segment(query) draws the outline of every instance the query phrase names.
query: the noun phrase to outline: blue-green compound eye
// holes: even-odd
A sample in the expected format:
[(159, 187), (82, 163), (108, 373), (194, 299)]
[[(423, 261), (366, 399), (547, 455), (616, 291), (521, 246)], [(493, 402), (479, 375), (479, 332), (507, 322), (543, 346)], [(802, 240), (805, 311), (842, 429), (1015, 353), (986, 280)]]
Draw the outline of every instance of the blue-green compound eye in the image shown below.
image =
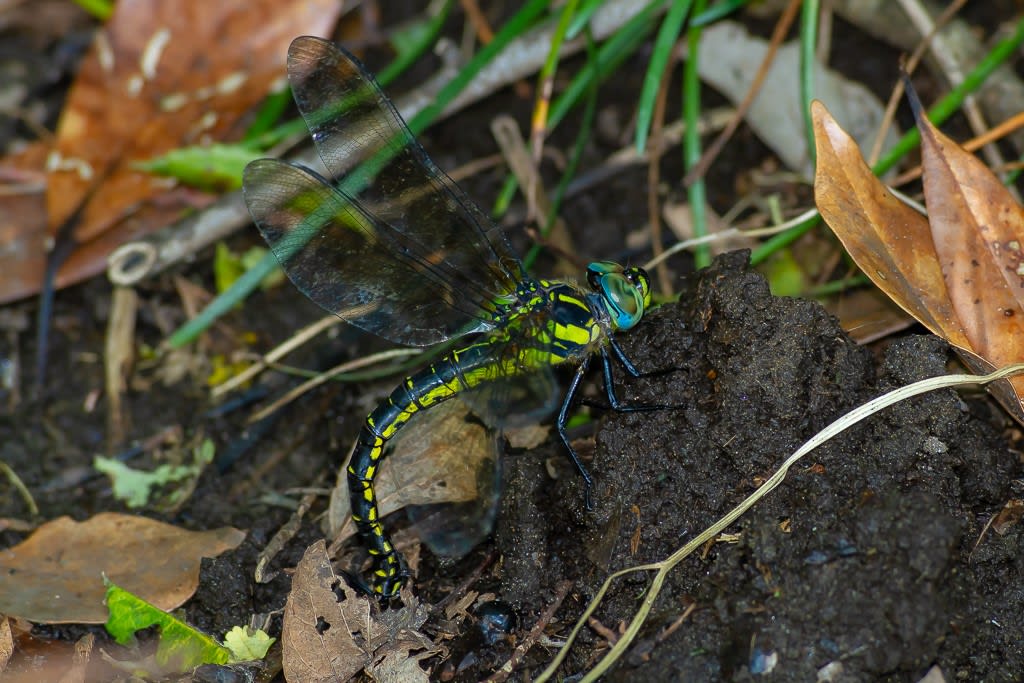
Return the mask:
[(615, 329), (628, 330), (637, 324), (643, 316), (644, 310), (650, 301), (650, 290), (648, 276), (642, 269), (636, 268), (623, 269), (621, 265), (608, 261), (590, 263), (587, 273), (588, 282), (594, 290), (599, 293)]

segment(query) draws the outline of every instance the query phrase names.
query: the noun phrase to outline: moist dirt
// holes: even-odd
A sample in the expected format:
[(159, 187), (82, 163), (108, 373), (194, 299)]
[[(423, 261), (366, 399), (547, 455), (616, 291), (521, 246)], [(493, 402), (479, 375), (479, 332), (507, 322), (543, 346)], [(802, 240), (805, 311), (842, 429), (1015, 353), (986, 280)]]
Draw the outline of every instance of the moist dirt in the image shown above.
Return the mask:
[[(781, 485), (730, 528), (725, 536), (673, 569), (638, 640), (609, 676), (609, 680), (749, 680), (809, 681), (919, 680), (936, 664), (949, 680), (1017, 680), (1024, 669), (1021, 540), (1018, 525), (998, 534), (985, 526), (1019, 491), (1021, 461), (1002, 435), (1006, 425), (983, 396), (967, 399), (948, 389), (905, 401), (858, 425), (804, 458)], [(630, 400), (643, 403), (679, 403), (680, 409), (604, 415), (590, 468), (595, 480), (593, 511), (585, 511), (579, 479), (568, 468), (552, 482), (542, 462), (522, 457), (496, 536), (504, 557), (503, 598), (535, 615), (565, 576), (576, 579), (570, 600), (576, 609), (595, 594), (608, 573), (665, 558), (743, 499), (809, 437), (852, 408), (892, 388), (946, 372), (951, 357), (945, 344), (932, 336), (910, 336), (892, 343), (878, 357), (853, 343), (815, 302), (771, 297), (763, 277), (747, 269), (744, 252), (724, 256), (685, 285), (681, 303), (660, 308), (635, 332), (621, 338), (623, 347), (644, 371), (666, 371), (654, 377), (618, 382)], [(618, 579), (594, 617), (613, 637), (630, 618), (652, 575), (649, 571)], [(585, 669), (608, 645), (608, 638), (586, 629), (566, 671)], [(560, 613), (567, 629), (573, 608)]]
[[(1024, 556), (1020, 524), (988, 525), (1007, 503), (1020, 496), (1019, 432), (987, 396), (943, 390), (892, 406), (803, 458), (781, 485), (718, 538), (672, 570), (639, 637), (608, 675), (608, 680), (918, 681), (935, 665), (951, 680), (1012, 681), (1024, 670)], [(447, 564), (422, 551), (414, 586), (428, 605), (470, 589), (488, 598), (487, 619), (447, 619), (441, 610), (423, 629), (447, 646), (447, 659), (430, 661), (437, 680), (480, 681), (506, 662), (558, 595), (563, 600), (515, 671), (519, 680), (535, 677), (610, 572), (663, 559), (744, 498), (809, 437), (846, 412), (889, 389), (954, 369), (948, 347), (932, 336), (906, 336), (874, 351), (853, 344), (817, 302), (772, 297), (762, 276), (748, 269), (746, 252), (728, 254), (682, 283), (680, 302), (661, 306), (619, 342), (646, 377), (616, 376), (617, 393), (624, 402), (672, 406), (647, 412), (618, 413), (601, 408), (600, 382), (590, 382), (583, 411), (594, 419), (571, 432), (594, 482), (588, 511), (580, 479), (555, 441), (505, 458), (505, 493), (493, 537), (460, 562)], [(350, 441), (368, 405), (347, 403), (334, 387), (299, 402), (236, 463), (209, 469), (183, 508), (154, 516), (185, 527), (201, 529), (229, 524), (249, 531), (241, 548), (203, 563), (199, 589), (183, 610), (187, 621), (214, 635), (261, 614), (276, 637), (293, 567), (321, 533), (317, 520), (326, 503), (321, 497), (271, 565), (272, 581), (258, 585), (252, 577), (259, 553), (291, 514), (286, 503), (296, 490), (327, 489), (339, 453)], [(4, 461), (21, 476), (48, 517), (118, 508), (104, 479), (86, 475), (92, 454), (103, 451), (102, 431), (73, 398), (100, 382), (101, 370), (71, 373), (58, 355), (55, 369), (79, 380), (44, 405), (29, 403), (0, 421)], [(593, 667), (635, 612), (651, 573), (639, 573), (617, 580), (568, 657), (562, 674), (570, 676)], [(204, 413), (195, 391), (167, 388), (157, 406), (138, 393), (130, 404), (134, 434), (173, 418), (229, 446), (245, 432), (244, 415)], [(87, 317), (104, 313), (85, 304), (93, 284), (62, 296), (62, 304), (80, 310), (79, 346), (98, 342)], [(108, 642), (101, 628), (38, 626), (36, 638), (74, 641), (86, 629)], [(19, 499), (8, 487), (2, 499), (5, 519), (24, 515)], [(345, 569), (361, 551), (349, 545), (339, 563)], [(497, 615), (512, 626), (508, 635), (489, 626)], [(0, 532), (4, 546), (25, 537), (10, 529)], [(332, 358), (307, 358), (311, 365), (330, 363)]]

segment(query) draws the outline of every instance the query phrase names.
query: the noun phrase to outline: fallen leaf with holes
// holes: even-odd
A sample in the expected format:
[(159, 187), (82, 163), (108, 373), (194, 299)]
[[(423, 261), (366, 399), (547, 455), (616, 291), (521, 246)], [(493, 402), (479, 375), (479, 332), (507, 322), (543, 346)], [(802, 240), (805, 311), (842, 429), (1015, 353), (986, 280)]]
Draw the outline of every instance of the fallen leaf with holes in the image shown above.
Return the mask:
[(36, 293), (43, 276), (45, 245), (66, 222), (69, 229), (58, 240), (79, 246), (57, 275), (58, 287), (70, 284), (103, 270), (107, 254), (119, 244), (161, 227), (183, 213), (212, 199), (206, 194), (175, 188), (173, 183), (140, 171), (135, 165), (180, 147), (238, 138), (242, 132), (240, 121), (283, 76), (287, 46), (296, 34), (328, 32), (341, 7), (330, 0), (226, 0), (222, 2), (139, 0), (117, 2), (112, 17), (97, 34), (71, 88), (47, 162), (46, 202), (50, 235), (38, 231), (18, 234), (18, 242), (0, 258), (5, 277), (0, 282), (0, 303)]
[(163, 610), (173, 610), (190, 598), (198, 585), (200, 562), (203, 557), (215, 557), (238, 546), (245, 538), (244, 532), (228, 527), (199, 532), (187, 530), (143, 517), (111, 513), (102, 513), (82, 522), (62, 517), (42, 525), (25, 541), (0, 553), (0, 613), (21, 617), (36, 623), (103, 623), (109, 618), (104, 601), (106, 590), (103, 580), (105, 576)]
[[(852, 139), (843, 131), (820, 102), (811, 104), (818, 162), (815, 180), (815, 200), (821, 214), (863, 272), (904, 310), (955, 347), (967, 366), (978, 373), (1024, 360), (1024, 309), (1020, 306), (1024, 289), (1024, 267), (1020, 246), (1024, 241), (1024, 213), (995, 176), (977, 159), (936, 130), (923, 116), (918, 120), (922, 134), (923, 180), (929, 219), (899, 201), (870, 171)], [(1019, 398), (1024, 395), (1024, 379), (1020, 377), (991, 386), (992, 393), (1015, 418), (1024, 423), (1024, 409)]]
[[(282, 661), (285, 678), (290, 681), (346, 681), (365, 668), (375, 680), (428, 681), (427, 673), (419, 667), (419, 660), (440, 652), (430, 639), (417, 631), (425, 620), (425, 612), (408, 591), (402, 592), (404, 607), (381, 612), (371, 607), (369, 598), (359, 595), (333, 572), (327, 553), (325, 542), (319, 541), (308, 548), (296, 568), (284, 612), (282, 632)], [(419, 670), (419, 678), (409, 677), (412, 666)]]

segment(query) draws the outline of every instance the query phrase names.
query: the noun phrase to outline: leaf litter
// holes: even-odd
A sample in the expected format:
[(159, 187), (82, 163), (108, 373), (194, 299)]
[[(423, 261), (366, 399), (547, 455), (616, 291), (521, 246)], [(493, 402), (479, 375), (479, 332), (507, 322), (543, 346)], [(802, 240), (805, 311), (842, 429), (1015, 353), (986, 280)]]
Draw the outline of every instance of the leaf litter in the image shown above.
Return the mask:
[(345, 681), (364, 669), (374, 680), (415, 683), (429, 681), (428, 673), (420, 667), (419, 662), (444, 652), (443, 648), (418, 630), (427, 620), (428, 610), (405, 588), (402, 593), (403, 607), (381, 612), (369, 597), (360, 595), (332, 570), (325, 541), (320, 540), (307, 548), (296, 569), (285, 608), (282, 636), (284, 674), (289, 681)]
[[(898, 200), (870, 171), (855, 144), (820, 102), (811, 107), (818, 157), (814, 196), (823, 217), (864, 273), (910, 315), (955, 347), (967, 367), (980, 374), (1024, 359), (1024, 260), (1021, 246), (1024, 242), (1024, 213), (996, 176), (978, 159), (937, 130), (920, 111), (920, 104), (914, 106), (922, 136), (923, 182), (928, 218)], [(996, 383), (990, 390), (1011, 415), (1024, 424), (1024, 378), (1018, 377)]]
[[(61, 517), (42, 525), (30, 537), (0, 554), (0, 614), (20, 617), (36, 623), (105, 623), (109, 617), (104, 602), (106, 577), (165, 611), (178, 607), (191, 597), (198, 585), (200, 562), (203, 557), (215, 557), (238, 546), (245, 538), (244, 532), (228, 527), (203, 531), (191, 531), (143, 517), (111, 513), (101, 513), (83, 522)], [(161, 562), (152, 562), (155, 557), (163, 558)]]

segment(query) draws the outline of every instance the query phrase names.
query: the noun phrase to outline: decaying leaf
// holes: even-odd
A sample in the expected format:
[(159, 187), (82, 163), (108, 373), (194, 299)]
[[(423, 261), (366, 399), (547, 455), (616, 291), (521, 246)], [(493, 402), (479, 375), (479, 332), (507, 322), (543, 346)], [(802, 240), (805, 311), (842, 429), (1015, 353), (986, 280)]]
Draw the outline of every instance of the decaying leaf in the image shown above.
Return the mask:
[(1018, 499), (1011, 499), (1005, 504), (1003, 508), (995, 517), (992, 522), (992, 528), (998, 535), (1005, 535), (1024, 518), (1024, 500)]
[[(83, 209), (72, 230), (74, 243), (90, 247), (72, 255), (56, 278), (61, 287), (99, 272), (106, 266), (106, 256), (120, 243), (162, 227), (186, 210), (211, 200), (191, 191), (174, 191), (174, 184), (141, 171), (136, 165), (184, 145), (203, 144), (241, 135), (240, 120), (283, 75), (287, 44), (298, 34), (328, 32), (342, 6), (330, 0), (226, 0), (221, 2), (138, 0), (120, 0), (107, 24), (99, 30), (70, 91), (47, 162), (47, 207), (50, 238), (81, 205)], [(35, 293), (42, 279), (46, 233), (18, 233), (18, 242), (0, 256), (5, 275), (0, 283), (0, 303)]]
[[(380, 613), (371, 607), (370, 598), (359, 595), (334, 573), (327, 555), (325, 541), (319, 541), (307, 549), (293, 576), (292, 587), (285, 608), (282, 635), (283, 670), (287, 680), (308, 682), (345, 681), (364, 669), (371, 673), (386, 660), (386, 670), (401, 669), (400, 663), (412, 659), (417, 667), (420, 659), (435, 654), (438, 650), (431, 640), (417, 630), (425, 620), (425, 615), (411, 594), (403, 593), (404, 607)], [(377, 680), (401, 680), (387, 678)]]
[[(810, 175), (814, 164), (807, 150), (803, 105), (798, 88), (793, 87), (795, 75), (800, 71), (800, 46), (797, 40), (780, 46), (770, 66), (758, 95), (744, 118), (765, 144), (771, 147), (788, 168)], [(750, 33), (744, 25), (724, 19), (703, 29), (699, 45), (697, 65), (702, 82), (709, 84), (735, 103), (741, 102), (747, 94), (769, 49), (768, 41)], [(884, 116), (884, 105), (862, 84), (852, 81), (815, 59), (813, 79), (817, 95), (828, 104), (857, 140), (872, 141)], [(884, 147), (889, 147), (898, 137), (898, 131), (890, 129)]]
[[(914, 109), (922, 139), (923, 184), (933, 240), (954, 309), (970, 343), (968, 350), (975, 357), (964, 360), (976, 370), (986, 371), (1024, 360), (1024, 256), (1021, 245), (1024, 241), (1024, 212), (1004, 185), (982, 162), (937, 130), (922, 113), (918, 104)], [(1019, 376), (995, 385), (993, 392), (1010, 412), (1023, 421), (1024, 378)], [(917, 103), (912, 92), (911, 103)]]
[[(863, 272), (904, 310), (955, 347), (966, 365), (978, 373), (1024, 360), (1024, 307), (1024, 261), (1020, 247), (1024, 240), (1024, 214), (1007, 190), (981, 162), (937, 131), (923, 116), (919, 116), (928, 220), (901, 202), (869, 171), (852, 139), (842, 130), (821, 103), (812, 104), (818, 163), (815, 181), (815, 198), (819, 211)], [(991, 390), (1009, 412), (1024, 424), (1024, 377), (996, 383)]]
[(194, 592), (198, 584), (201, 557), (215, 557), (238, 546), (245, 537), (244, 532), (230, 527), (198, 532), (183, 529), (142, 517), (111, 513), (102, 513), (81, 523), (64, 516), (44, 524), (23, 542), (0, 553), (0, 613), (24, 618), (37, 623), (104, 623), (109, 616), (104, 601), (106, 590), (103, 580), (105, 576), (163, 610), (171, 610), (183, 604)]

